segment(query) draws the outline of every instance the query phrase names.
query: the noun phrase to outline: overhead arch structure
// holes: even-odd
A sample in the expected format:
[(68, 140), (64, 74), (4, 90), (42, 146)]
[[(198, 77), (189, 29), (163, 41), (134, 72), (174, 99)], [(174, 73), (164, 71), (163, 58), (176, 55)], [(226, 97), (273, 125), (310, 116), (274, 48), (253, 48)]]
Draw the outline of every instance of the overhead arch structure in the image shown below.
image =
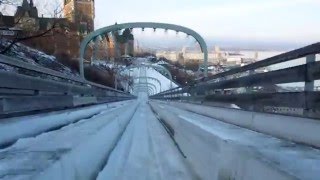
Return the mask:
[(131, 65), (121, 69), (118, 71), (117, 72), (117, 77), (118, 75), (118, 74), (125, 70), (129, 70), (131, 69), (145, 67), (157, 69), (163, 71), (167, 74), (168, 74), (169, 77), (168, 78), (172, 81), (173, 81), (171, 72), (167, 69), (164, 67), (160, 65), (148, 64), (142, 64), (140, 65)]
[(133, 84), (132, 91), (134, 92), (139, 89), (148, 89), (148, 94), (151, 95), (156, 94), (156, 90), (154, 86), (151, 86), (151, 84), (135, 84), (134, 86)]
[(208, 68), (207, 69), (208, 63), (208, 52), (206, 43), (204, 39), (195, 31), (189, 28), (178, 25), (172, 24), (163, 23), (147, 22), (132, 22), (134, 23), (129, 23), (117, 24), (105, 27), (92, 32), (86, 36), (82, 42), (81, 41), (80, 52), (80, 66), (79, 64), (80, 70), (80, 74), (84, 79), (84, 57), (85, 51), (89, 43), (93, 43), (97, 38), (102, 36), (107, 33), (129, 28), (130, 29), (136, 28), (140, 28), (144, 29), (145, 28), (162, 29), (169, 30), (167, 29), (173, 30), (179, 32), (183, 32), (190, 36), (194, 37), (199, 44), (202, 52), (203, 52), (204, 56), (204, 61), (203, 65), (204, 71), (204, 76), (207, 76)]
[(145, 76), (141, 76), (139, 77), (135, 77), (133, 78), (134, 80), (139, 79), (149, 80), (148, 79), (155, 81), (159, 84), (160, 89), (159, 90), (159, 94), (162, 90), (162, 86), (161, 82), (157, 79), (152, 77)]
[(140, 88), (140, 86), (145, 87), (151, 87), (153, 91), (153, 93), (157, 93), (157, 89), (155, 85), (151, 83), (146, 82), (142, 83), (139, 83), (133, 84), (133, 90), (134, 88), (139, 86)]
[[(172, 81), (173, 83), (172, 75), (170, 71), (164, 67), (160, 65), (150, 64), (142, 64), (140, 65), (131, 65), (124, 68), (118, 69), (120, 70), (116, 72), (116, 76), (115, 81), (117, 81), (117, 76), (118, 78), (119, 74), (125, 70), (129, 70), (131, 69), (144, 67), (157, 69), (162, 71), (168, 75), (170, 77), (168, 77), (170, 81), (170, 88), (172, 88)], [(114, 83), (117, 84), (117, 82)]]
[(134, 88), (132, 93), (135, 95), (137, 95), (137, 93), (142, 91), (147, 92), (147, 93), (149, 96), (153, 94), (154, 94), (154, 93), (151, 87), (139, 86), (141, 87), (136, 87)]

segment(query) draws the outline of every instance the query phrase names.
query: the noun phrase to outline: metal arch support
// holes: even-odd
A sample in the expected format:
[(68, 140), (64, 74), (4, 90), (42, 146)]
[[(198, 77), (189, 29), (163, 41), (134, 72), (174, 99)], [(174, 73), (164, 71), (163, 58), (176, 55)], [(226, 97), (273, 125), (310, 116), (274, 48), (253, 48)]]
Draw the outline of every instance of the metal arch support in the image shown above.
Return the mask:
[(137, 89), (148, 89), (148, 94), (151, 95), (155, 94), (155, 93), (154, 89), (150, 86), (141, 85), (137, 85), (133, 87), (132, 90), (135, 91)]
[[(170, 81), (170, 88), (172, 88), (172, 81), (173, 83), (172, 75), (169, 70), (168, 70), (164, 67), (160, 65), (146, 64), (143, 64), (139, 65), (131, 65), (127, 67), (123, 68), (122, 68), (118, 71), (117, 71), (115, 76), (118, 77), (121, 72), (125, 70), (129, 70), (131, 69), (144, 67), (155, 68), (153, 69), (159, 68), (167, 73), (169, 77)], [(160, 88), (160, 93), (162, 90), (160, 86)], [(117, 84), (117, 82), (114, 83)], [(158, 81), (160, 82), (159, 79)], [(116, 82), (116, 79), (115, 80)]]
[(87, 46), (91, 40), (98, 36), (106, 33), (120, 30), (130, 28), (128, 29), (137, 28), (151, 28), (158, 29), (156, 28), (165, 29), (169, 29), (174, 30), (178, 32), (183, 32), (194, 37), (197, 40), (204, 55), (204, 74), (206, 78), (207, 76), (208, 68), (207, 70), (208, 62), (208, 51), (207, 46), (205, 40), (201, 37), (202, 36), (193, 30), (182, 26), (171, 24), (164, 23), (144, 22), (133, 22), (135, 23), (131, 23), (117, 24), (113, 25), (102, 28), (90, 33), (90, 34), (86, 36), (84, 40), (81, 42), (80, 51), (80, 65), (79, 63), (80, 70), (80, 74), (84, 79), (84, 56)]
[(148, 91), (149, 94), (153, 93), (153, 89), (151, 87), (145, 86), (136, 86), (132, 88), (134, 94), (135, 92), (136, 94), (137, 90), (141, 90), (141, 89), (145, 90), (149, 90)]
[(93, 41), (94, 42), (93, 49), (93, 56), (91, 60), (91, 65), (93, 62), (94, 61), (95, 61), (97, 57), (99, 44), (100, 42), (100, 36), (98, 36), (94, 38)]
[(149, 64), (150, 65), (146, 64), (141, 64), (143, 65), (131, 65), (125, 68), (119, 70), (117, 73), (119, 73), (125, 70), (128, 70), (136, 68), (146, 67), (150, 67), (156, 69), (154, 68), (159, 68), (167, 73), (172, 83), (172, 80), (173, 82), (172, 75), (169, 70), (164, 67), (159, 65), (155, 65)]
[(138, 87), (147, 87), (151, 89), (152, 93), (150, 94), (156, 94), (156, 90), (155, 86), (151, 86), (154, 84), (136, 84), (138, 85), (134, 85), (133, 88), (134, 89)]
[(157, 69), (157, 68), (162, 70), (166, 72), (168, 75), (172, 83), (173, 80), (172, 75), (170, 71), (164, 67), (160, 65), (156, 65), (152, 64), (153, 65), (143, 65), (146, 67)]
[(160, 93), (162, 90), (162, 86), (161, 82), (157, 79), (152, 77), (144, 76), (142, 77), (136, 77), (132, 78), (135, 80), (136, 79), (148, 79), (146, 80), (150, 79), (157, 82), (159, 84), (160, 88)]
[(153, 94), (154, 94), (154, 93), (151, 87), (137, 87), (133, 89), (133, 93), (136, 94), (137, 94), (137, 92), (142, 90), (147, 92), (149, 96)]
[(144, 83), (139, 83), (133, 84), (133, 88), (134, 87), (138, 85), (151, 86), (156, 94), (157, 90), (157, 89), (155, 85), (151, 83), (146, 82)]
[[(145, 67), (160, 68), (166, 72), (169, 76), (171, 83), (170, 81), (171, 88), (172, 86), (172, 76), (169, 70), (168, 71), (165, 67), (158, 65), (150, 65), (145, 64), (141, 65), (131, 65), (127, 67), (119, 69), (115, 74), (114, 85), (115, 83), (116, 90), (117, 88), (117, 83), (118, 85), (117, 81), (120, 73), (125, 70), (129, 70), (131, 69)], [(152, 77), (144, 76), (146, 77), (154, 80), (158, 82), (160, 86), (160, 93), (162, 90), (162, 86), (161, 82), (157, 79)], [(135, 79), (138, 77), (133, 78)]]

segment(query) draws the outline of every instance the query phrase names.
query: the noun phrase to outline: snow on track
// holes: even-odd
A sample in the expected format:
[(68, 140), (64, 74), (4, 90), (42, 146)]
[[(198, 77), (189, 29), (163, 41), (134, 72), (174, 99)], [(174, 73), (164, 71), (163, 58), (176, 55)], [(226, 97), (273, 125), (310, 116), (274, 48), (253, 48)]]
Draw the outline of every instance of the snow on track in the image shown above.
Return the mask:
[(128, 126), (127, 129), (116, 147), (111, 154), (107, 164), (97, 178), (98, 180), (111, 179), (116, 179), (129, 180), (133, 179), (146, 180), (153, 179), (151, 180), (170, 179), (194, 179), (194, 176), (185, 164), (185, 160), (176, 147), (170, 137), (155, 116), (146, 102), (142, 102), (139, 106), (136, 112)]
[[(161, 90), (163, 91), (170, 90), (172, 85), (172, 88), (178, 87), (178, 85), (173, 82), (165, 76), (163, 75), (153, 68), (149, 67), (142, 67), (140, 68), (134, 68), (129, 71), (130, 70), (123, 71), (124, 74), (129, 75), (129, 73), (131, 77), (149, 77), (154, 78), (160, 81), (161, 83)], [(147, 82), (152, 83), (156, 86), (157, 91), (159, 91), (160, 90), (160, 86), (156, 81), (152, 80), (147, 80)], [(153, 65), (149, 63), (148, 63), (146, 58), (138, 58), (135, 60), (143, 62), (144, 64)], [(141, 80), (136, 78), (135, 83), (137, 83)], [(141, 74), (142, 69), (145, 73), (143, 74)], [(124, 86), (126, 86), (125, 84)]]
[(174, 82), (170, 83), (171, 82), (168, 78), (164, 76), (160, 73), (154, 69), (152, 68), (148, 68), (146, 72), (147, 76), (150, 77), (158, 79), (161, 83), (162, 87), (161, 87), (163, 92), (164, 91), (171, 89), (170, 85), (171, 86), (172, 84), (172, 88), (178, 87)]
[(95, 179), (98, 174), (105, 163), (110, 153), (120, 138), (127, 125), (131, 119), (136, 110), (138, 104), (139, 103), (135, 102), (123, 108), (116, 113), (111, 113), (107, 115), (102, 117), (101, 121), (102, 120), (108, 123), (95, 132), (92, 136), (69, 152), (47, 169), (40, 174), (31, 178), (38, 180), (48, 179), (59, 180), (65, 179), (66, 180), (86, 180)]
[(114, 107), (118, 107), (130, 102), (129, 100), (124, 102), (119, 102), (99, 105), (82, 108), (75, 109), (37, 115), (20, 117), (15, 118), (3, 119), (0, 122), (0, 146), (5, 146), (5, 145), (13, 143), (20, 138), (29, 137), (37, 135), (47, 131), (73, 123), (79, 120), (89, 118), (101, 112), (101, 111), (109, 109)]
[[(223, 122), (218, 120), (181, 109), (163, 102), (153, 101), (150, 103), (153, 107), (157, 107), (158, 112), (162, 117), (167, 116), (171, 123), (177, 121), (175, 132), (182, 134), (184, 142), (178, 142), (186, 153), (195, 168), (198, 164), (198, 170), (202, 171), (201, 175), (205, 175), (206, 170), (210, 175), (202, 179), (208, 179), (208, 177), (213, 177), (214, 172), (213, 169), (205, 169), (210, 166), (217, 168), (224, 166), (222, 165), (227, 163), (227, 167), (236, 171), (237, 168), (235, 163), (236, 159), (231, 159), (231, 156), (228, 156), (227, 151), (222, 151), (224, 145), (233, 147), (229, 151), (237, 151), (236, 157), (245, 158), (244, 154), (239, 153), (243, 150), (246, 154), (250, 154), (268, 165), (271, 169), (283, 171), (289, 175), (298, 179), (318, 180), (320, 176), (320, 150), (273, 137), (234, 125)], [(201, 146), (201, 142), (207, 145), (214, 144), (209, 152), (205, 153), (205, 148)], [(261, 175), (260, 179), (272, 179), (272, 177), (263, 177), (264, 173), (260, 172), (257, 176)], [(248, 168), (249, 163), (245, 163), (239, 168), (242, 173), (242, 168)], [(204, 160), (209, 160), (204, 165), (200, 165)], [(253, 162), (254, 157), (247, 161)], [(223, 163), (215, 164), (218, 161), (223, 161)], [(216, 159), (212, 158), (212, 162), (209, 157), (216, 157)], [(203, 153), (207, 155), (201, 158)], [(193, 159), (190, 154), (193, 154)], [(267, 171), (266, 168), (262, 169)]]
[[(110, 122), (114, 120), (117, 115), (122, 113), (131, 107), (133, 103), (113, 109), (103, 110), (99, 114), (95, 115), (89, 119), (85, 119), (69, 125), (57, 130), (42, 134), (35, 137), (22, 139), (18, 140), (14, 145), (6, 149), (0, 150), (0, 179), (28, 179), (32, 176), (44, 170), (56, 161), (68, 154), (71, 150), (85, 142), (91, 141), (93, 136), (103, 128), (109, 126)], [(84, 148), (83, 151), (87, 152), (88, 148)]]

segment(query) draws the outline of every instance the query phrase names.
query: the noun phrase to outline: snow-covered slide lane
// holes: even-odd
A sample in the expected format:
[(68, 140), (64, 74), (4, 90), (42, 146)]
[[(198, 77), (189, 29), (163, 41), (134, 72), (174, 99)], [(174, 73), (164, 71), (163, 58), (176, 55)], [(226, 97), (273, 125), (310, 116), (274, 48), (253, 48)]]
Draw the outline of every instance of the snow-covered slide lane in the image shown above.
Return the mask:
[[(52, 165), (40, 173), (31, 178), (41, 180), (45, 179), (62, 180), (82, 180), (95, 179), (100, 171), (104, 166), (111, 152), (114, 148), (125, 130), (129, 122), (136, 111), (137, 107), (139, 103), (136, 101), (129, 105), (120, 109), (119, 111), (101, 117), (101, 121), (108, 122), (91, 134), (90, 138), (86, 139), (81, 143), (63, 156)], [(87, 131), (84, 128), (83, 131)]]
[(0, 147), (4, 147), (12, 144), (20, 138), (35, 136), (45, 132), (59, 128), (78, 121), (84, 119), (88, 119), (95, 115), (99, 114), (103, 111), (124, 105), (132, 101), (124, 101), (122, 102), (118, 102), (106, 104), (92, 106), (88, 107), (61, 111), (48, 113), (37, 115), (27, 116), (14, 118), (2, 119), (0, 121)]
[[(116, 120), (118, 116), (135, 105), (133, 103), (108, 110), (105, 110), (94, 116), (89, 119), (85, 119), (68, 125), (58, 130), (52, 131), (33, 137), (20, 139), (13, 145), (0, 151), (0, 179), (28, 179), (32, 176), (37, 174), (49, 167), (56, 161), (65, 155), (67, 155), (73, 149), (85, 142), (91, 140), (92, 137), (103, 128), (109, 125), (112, 121)], [(84, 149), (88, 150), (89, 148)]]
[(106, 165), (97, 178), (99, 180), (113, 179), (130, 180), (134, 179), (145, 180), (164, 180), (169, 179), (180, 180), (197, 179), (196, 177), (188, 167), (183, 156), (179, 151), (170, 137), (149, 107), (150, 106), (142, 101), (119, 142), (111, 154)]
[(189, 163), (202, 179), (256, 179), (267, 180), (271, 179), (294, 180), (298, 179), (309, 180), (318, 180), (320, 176), (320, 150), (310, 147), (273, 137), (237, 126), (220, 121), (216, 119), (198, 114), (182, 109), (178, 106), (174, 106), (166, 102), (152, 101), (150, 103), (153, 109), (159, 116), (163, 120), (167, 123), (174, 132), (174, 138), (183, 152), (186, 156)]

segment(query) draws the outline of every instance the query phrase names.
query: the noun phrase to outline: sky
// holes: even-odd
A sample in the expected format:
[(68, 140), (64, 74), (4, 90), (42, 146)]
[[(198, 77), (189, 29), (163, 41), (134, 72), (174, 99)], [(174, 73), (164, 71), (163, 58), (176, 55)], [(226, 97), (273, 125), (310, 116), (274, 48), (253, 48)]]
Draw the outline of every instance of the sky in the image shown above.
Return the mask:
[(185, 26), (195, 30), (205, 37), (211, 38), (245, 40), (276, 41), (297, 42), (308, 43), (315, 42), (320, 40), (320, 0), (120, 0), (96, 0), (96, 27), (102, 27), (112, 24), (139, 21), (144, 21), (163, 22), (177, 24)]
[[(135, 22), (158, 22), (171, 23), (185, 26), (194, 30), (201, 34), (208, 41), (217, 40), (227, 42), (235, 41), (254, 42), (282, 42), (296, 44), (308, 44), (320, 41), (320, 0), (95, 0), (96, 15), (95, 22), (95, 27), (98, 28), (118, 23)], [(49, 17), (53, 12), (52, 8), (57, 6), (55, 2), (58, 1), (62, 4), (62, 0), (33, 0), (39, 8), (39, 13)], [(0, 12), (8, 12), (13, 11), (9, 8), (2, 8)], [(155, 36), (151, 33), (143, 33), (145, 37)]]

